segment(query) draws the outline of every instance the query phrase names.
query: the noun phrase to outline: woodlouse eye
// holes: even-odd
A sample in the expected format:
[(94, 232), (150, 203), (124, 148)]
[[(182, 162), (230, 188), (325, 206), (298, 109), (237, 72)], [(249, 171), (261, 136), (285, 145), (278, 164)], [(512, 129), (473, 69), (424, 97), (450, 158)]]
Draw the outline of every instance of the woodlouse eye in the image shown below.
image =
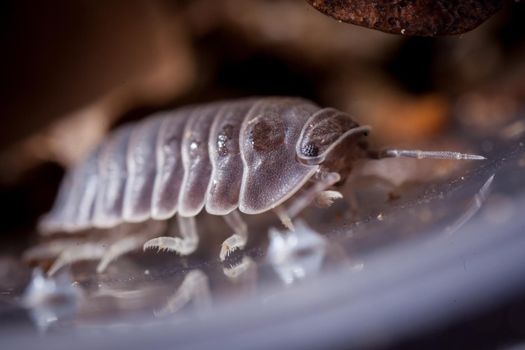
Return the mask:
[(304, 145), (301, 150), (303, 156), (308, 157), (315, 157), (319, 155), (319, 149), (315, 144), (310, 142)]

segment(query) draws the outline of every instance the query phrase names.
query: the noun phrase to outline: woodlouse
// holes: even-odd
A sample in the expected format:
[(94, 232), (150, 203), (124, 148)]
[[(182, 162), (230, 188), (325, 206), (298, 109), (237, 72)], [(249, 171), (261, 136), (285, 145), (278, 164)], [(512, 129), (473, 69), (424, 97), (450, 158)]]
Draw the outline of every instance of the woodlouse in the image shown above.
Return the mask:
[[(243, 249), (247, 238), (246, 226), (238, 213), (257, 214), (274, 209), (286, 226), (291, 226), (291, 219), (317, 198), (328, 203), (341, 194), (327, 190), (348, 175), (355, 160), (362, 158), (406, 157), (460, 159), (482, 159), (484, 157), (453, 152), (429, 152), (409, 150), (370, 151), (365, 138), (369, 130), (368, 126), (360, 126), (346, 114), (331, 108), (321, 108), (305, 99), (273, 97), (223, 102), (185, 108), (172, 112), (163, 112), (137, 123), (123, 126), (115, 131), (81, 163), (66, 175), (53, 208), (41, 221), (40, 229), (43, 233), (62, 232), (74, 232), (90, 228), (109, 228), (124, 222), (141, 222), (149, 219), (162, 220), (177, 215), (181, 237), (159, 237), (151, 239), (143, 245), (144, 249), (153, 247), (175, 251), (183, 255), (192, 253), (199, 243), (194, 218), (203, 208), (211, 214), (224, 216), (228, 224), (235, 233), (223, 242), (220, 254), (221, 261), (234, 249)], [(105, 263), (139, 244), (135, 243), (116, 243)]]

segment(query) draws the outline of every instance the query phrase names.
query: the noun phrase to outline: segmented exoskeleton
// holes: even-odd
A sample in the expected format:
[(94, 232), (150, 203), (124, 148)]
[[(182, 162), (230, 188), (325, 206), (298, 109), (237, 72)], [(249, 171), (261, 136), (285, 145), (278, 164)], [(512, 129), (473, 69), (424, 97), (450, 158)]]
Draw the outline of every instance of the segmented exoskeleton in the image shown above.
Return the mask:
[[(202, 209), (211, 214), (224, 216), (227, 222), (235, 233), (223, 243), (219, 258), (224, 259), (232, 250), (245, 247), (247, 235), (246, 227), (239, 213), (257, 214), (274, 209), (285, 224), (291, 226), (291, 219), (317, 198), (329, 202), (340, 194), (326, 189), (345, 178), (355, 160), (362, 158), (407, 157), (461, 159), (483, 159), (483, 157), (450, 152), (434, 152), (391, 150), (377, 152), (368, 150), (365, 137), (370, 127), (360, 126), (346, 114), (331, 108), (321, 108), (309, 101), (298, 98), (254, 98), (209, 104), (160, 113), (135, 124), (125, 125), (116, 130), (81, 163), (67, 174), (53, 209), (41, 220), (40, 229), (43, 233), (79, 231), (90, 228), (109, 228), (125, 222), (141, 222), (149, 219), (164, 220), (178, 214), (180, 237), (156, 237), (145, 243), (143, 248), (156, 247), (175, 251), (183, 255), (192, 253), (199, 243), (194, 218)], [(137, 243), (128, 243), (128, 248), (119, 248), (117, 241), (112, 253), (128, 250)]]

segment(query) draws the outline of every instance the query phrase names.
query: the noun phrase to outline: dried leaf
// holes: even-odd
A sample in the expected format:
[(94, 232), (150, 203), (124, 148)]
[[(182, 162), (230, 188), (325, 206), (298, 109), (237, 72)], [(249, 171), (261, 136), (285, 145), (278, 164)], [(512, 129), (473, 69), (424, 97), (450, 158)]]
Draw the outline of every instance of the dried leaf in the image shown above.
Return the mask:
[(390, 33), (420, 36), (429, 36), (460, 34), (474, 29), (502, 7), (503, 0), (374, 0), (307, 0), (312, 6), (321, 12), (338, 20)]

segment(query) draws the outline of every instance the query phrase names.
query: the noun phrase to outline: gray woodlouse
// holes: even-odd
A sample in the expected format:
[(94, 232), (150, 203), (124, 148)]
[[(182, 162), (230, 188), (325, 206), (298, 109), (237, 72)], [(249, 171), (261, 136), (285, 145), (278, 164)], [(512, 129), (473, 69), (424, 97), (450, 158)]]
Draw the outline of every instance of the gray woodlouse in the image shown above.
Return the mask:
[[(239, 213), (257, 214), (274, 209), (286, 226), (291, 226), (291, 219), (314, 200), (319, 199), (327, 203), (340, 196), (339, 192), (327, 190), (347, 176), (354, 161), (361, 158), (412, 157), (421, 158), (470, 159), (485, 159), (480, 156), (449, 152), (428, 152), (412, 150), (369, 151), (365, 138), (370, 128), (366, 126), (360, 126), (346, 114), (331, 108), (321, 108), (305, 99), (273, 97), (221, 102), (160, 113), (140, 122), (123, 126), (115, 131), (81, 163), (66, 175), (53, 208), (40, 222), (40, 231), (45, 234), (56, 232), (75, 232), (90, 228), (109, 228), (124, 222), (141, 222), (148, 219), (163, 220), (178, 214), (178, 223), (181, 237), (159, 237), (151, 239), (143, 245), (144, 249), (153, 247), (174, 251), (182, 255), (190, 254), (196, 249), (199, 241), (194, 218), (204, 208), (208, 213), (223, 216), (235, 234), (224, 241), (220, 253), (221, 261), (233, 250), (244, 248), (247, 238), (246, 226)], [(108, 261), (131, 248), (118, 247), (118, 241)], [(140, 247), (135, 241), (132, 246)]]

